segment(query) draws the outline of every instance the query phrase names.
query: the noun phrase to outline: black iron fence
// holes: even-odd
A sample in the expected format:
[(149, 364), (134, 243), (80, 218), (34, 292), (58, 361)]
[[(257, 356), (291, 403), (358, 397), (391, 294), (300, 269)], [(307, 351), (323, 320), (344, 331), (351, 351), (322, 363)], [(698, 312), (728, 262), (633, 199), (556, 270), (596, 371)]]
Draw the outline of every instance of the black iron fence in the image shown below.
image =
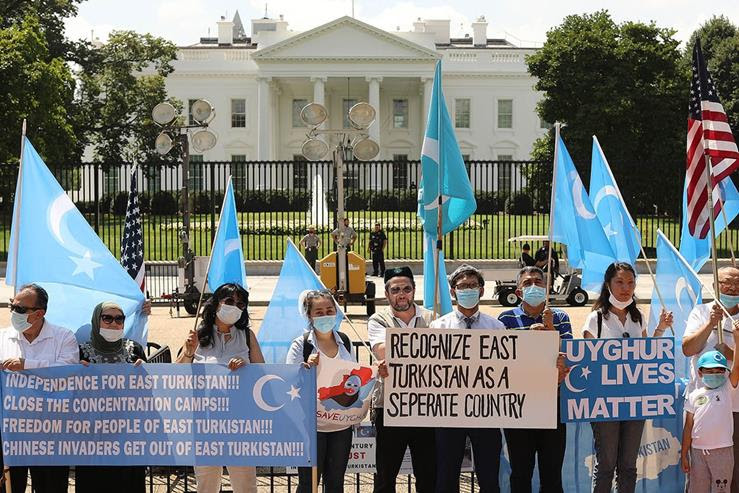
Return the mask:
[[(244, 253), (247, 260), (281, 260), (284, 256), (287, 237), (298, 242), (310, 225), (314, 225), (321, 239), (320, 256), (334, 249), (330, 234), (336, 223), (335, 173), (331, 162), (280, 161), (260, 162), (201, 162), (194, 155), (189, 168), (190, 243), (195, 255), (209, 255), (228, 175), (233, 179)], [(547, 231), (550, 187), (546, 177), (551, 164), (529, 161), (470, 161), (466, 164), (477, 200), (477, 211), (465, 224), (445, 238), (446, 258), (493, 259), (510, 259), (518, 256), (517, 245), (508, 239), (520, 235), (545, 235)], [(376, 222), (382, 225), (389, 239), (386, 254), (387, 259), (419, 259), (423, 257), (421, 225), (417, 217), (417, 190), (421, 173), (420, 161), (390, 161), (362, 162), (347, 162), (344, 176), (346, 213), (359, 236), (353, 248), (366, 256), (369, 233)], [(53, 173), (114, 255), (119, 255), (131, 165), (106, 167), (92, 164), (52, 167)], [(183, 167), (161, 168), (143, 165), (137, 168), (147, 261), (174, 261), (183, 254), (180, 238), (183, 222)], [(660, 228), (674, 243), (678, 243), (680, 231), (679, 217), (654, 210), (646, 214), (637, 212), (636, 217), (648, 255), (653, 253), (656, 229)], [(13, 198), (17, 168), (0, 165), (0, 259), (7, 258)], [(729, 238), (736, 242), (736, 229), (720, 237), (718, 247), (723, 253), (728, 251)]]

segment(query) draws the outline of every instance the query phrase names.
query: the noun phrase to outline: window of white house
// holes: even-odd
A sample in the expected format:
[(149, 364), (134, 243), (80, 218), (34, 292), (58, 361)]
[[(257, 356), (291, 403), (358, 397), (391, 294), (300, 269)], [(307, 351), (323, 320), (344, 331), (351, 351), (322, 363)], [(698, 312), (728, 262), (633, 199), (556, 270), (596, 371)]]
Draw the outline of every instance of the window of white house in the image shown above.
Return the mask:
[(505, 129), (513, 129), (513, 100), (509, 99), (498, 99), (498, 128)]
[(233, 182), (234, 190), (243, 190), (246, 188), (247, 184), (246, 156), (242, 154), (231, 155), (231, 162), (230, 169)]
[(231, 128), (246, 128), (246, 106), (245, 99), (231, 99)]
[(351, 128), (351, 123), (348, 116), (349, 110), (357, 103), (357, 99), (343, 99), (342, 107), (343, 113), (342, 112), (343, 118), (343, 128)]
[(498, 154), (497, 159), (498, 160), (497, 167), (497, 191), (511, 191), (513, 165), (512, 161), (514, 157), (510, 154)]
[(404, 189), (408, 188), (408, 158), (407, 154), (393, 154), (392, 174), (392, 183), (394, 189)]
[(462, 156), (464, 163), (468, 176), (471, 176), (471, 165), (469, 161), (470, 161), (470, 154), (462, 154)]
[(408, 99), (393, 99), (393, 128), (408, 128)]
[(308, 163), (304, 156), (300, 154), (295, 154), (293, 157), (293, 188), (298, 189), (308, 189)]
[(190, 191), (193, 192), (202, 191), (204, 188), (204, 177), (203, 155), (190, 155), (189, 157), (189, 168), (188, 172), (189, 176), (189, 183)]
[(119, 170), (117, 167), (109, 169), (104, 172), (103, 193), (108, 194), (117, 193), (119, 190)]
[(304, 127), (305, 125), (301, 119), (300, 116), (302, 110), (308, 103), (306, 99), (292, 99), (292, 127), (295, 128)]
[(466, 98), (462, 99), (455, 99), (455, 128), (470, 128), (470, 99)]

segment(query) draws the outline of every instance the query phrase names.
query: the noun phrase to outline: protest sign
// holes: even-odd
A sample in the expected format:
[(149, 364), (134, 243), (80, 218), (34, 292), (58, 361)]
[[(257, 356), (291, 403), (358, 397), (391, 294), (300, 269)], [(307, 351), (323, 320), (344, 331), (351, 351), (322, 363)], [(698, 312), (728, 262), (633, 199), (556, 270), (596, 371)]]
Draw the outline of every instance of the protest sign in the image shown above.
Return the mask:
[(234, 372), (221, 365), (149, 364), (138, 367), (124, 364), (100, 364), (87, 367), (75, 365), (16, 372), (3, 372), (0, 379), (2, 386), (2, 422), (3, 456), (6, 465), (230, 465), (303, 466), (315, 464), (316, 451), (315, 402), (315, 372), (296, 365), (248, 365)]
[(557, 382), (556, 360), (559, 346), (559, 333), (552, 331), (463, 330), (413, 330), (388, 328), (386, 339), (389, 377), (385, 379), (384, 418), (386, 426), (474, 427), (483, 428), (556, 428)]
[(560, 409), (563, 421), (596, 421), (631, 420), (675, 416), (676, 389), (675, 382), (674, 338), (615, 338), (611, 339), (584, 339), (563, 341), (570, 371), (561, 388)]
[(339, 431), (362, 422), (368, 411), (376, 378), (376, 371), (373, 367), (342, 360), (337, 356), (331, 359), (321, 352), (317, 373), (317, 384), (318, 400), (316, 414), (318, 431), (325, 432)]

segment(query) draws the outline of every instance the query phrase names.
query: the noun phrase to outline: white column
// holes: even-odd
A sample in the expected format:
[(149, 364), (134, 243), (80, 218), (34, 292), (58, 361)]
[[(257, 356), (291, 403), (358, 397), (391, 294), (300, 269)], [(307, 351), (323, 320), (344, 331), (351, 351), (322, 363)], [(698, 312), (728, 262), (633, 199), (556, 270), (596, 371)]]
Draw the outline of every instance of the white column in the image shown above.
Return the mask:
[(313, 102), (318, 103), (325, 106), (325, 83), (327, 79), (326, 77), (311, 77), (310, 80), (313, 84)]
[(257, 77), (258, 89), (257, 93), (258, 101), (258, 112), (257, 119), (258, 139), (257, 156), (258, 160), (269, 160), (272, 158), (271, 154), (272, 142), (271, 101), (271, 91), (270, 84), (271, 78), (267, 77)]
[(382, 81), (382, 77), (367, 77), (366, 79), (369, 83), (368, 103), (376, 110), (376, 117), (375, 121), (369, 129), (369, 137), (379, 144), (380, 144), (380, 125), (381, 121), (380, 100), (380, 82)]
[(433, 89), (433, 78), (423, 77), (421, 79), (422, 88), (423, 104), (423, 112), (421, 118), (422, 126), (422, 131), (425, 131), (428, 115), (430, 103), (431, 94)]

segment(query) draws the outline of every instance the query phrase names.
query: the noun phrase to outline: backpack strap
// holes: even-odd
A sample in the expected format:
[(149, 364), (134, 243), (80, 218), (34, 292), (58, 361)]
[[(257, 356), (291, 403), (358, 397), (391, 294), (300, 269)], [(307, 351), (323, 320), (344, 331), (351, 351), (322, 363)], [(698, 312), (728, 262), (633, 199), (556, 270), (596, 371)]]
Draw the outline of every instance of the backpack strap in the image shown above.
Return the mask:
[(602, 313), (599, 311), (597, 311), (597, 338), (601, 338), (602, 326)]
[(252, 330), (248, 327), (247, 326), (246, 333), (246, 341), (247, 347), (249, 350), (250, 358), (251, 356), (251, 342)]
[[(303, 336), (303, 358), (304, 362), (307, 362), (309, 357), (313, 353), (314, 347), (312, 343), (308, 339), (310, 332), (306, 331)], [(351, 341), (347, 335), (342, 332), (338, 332), (343, 344), (348, 352), (351, 354), (352, 349), (352, 345)]]

